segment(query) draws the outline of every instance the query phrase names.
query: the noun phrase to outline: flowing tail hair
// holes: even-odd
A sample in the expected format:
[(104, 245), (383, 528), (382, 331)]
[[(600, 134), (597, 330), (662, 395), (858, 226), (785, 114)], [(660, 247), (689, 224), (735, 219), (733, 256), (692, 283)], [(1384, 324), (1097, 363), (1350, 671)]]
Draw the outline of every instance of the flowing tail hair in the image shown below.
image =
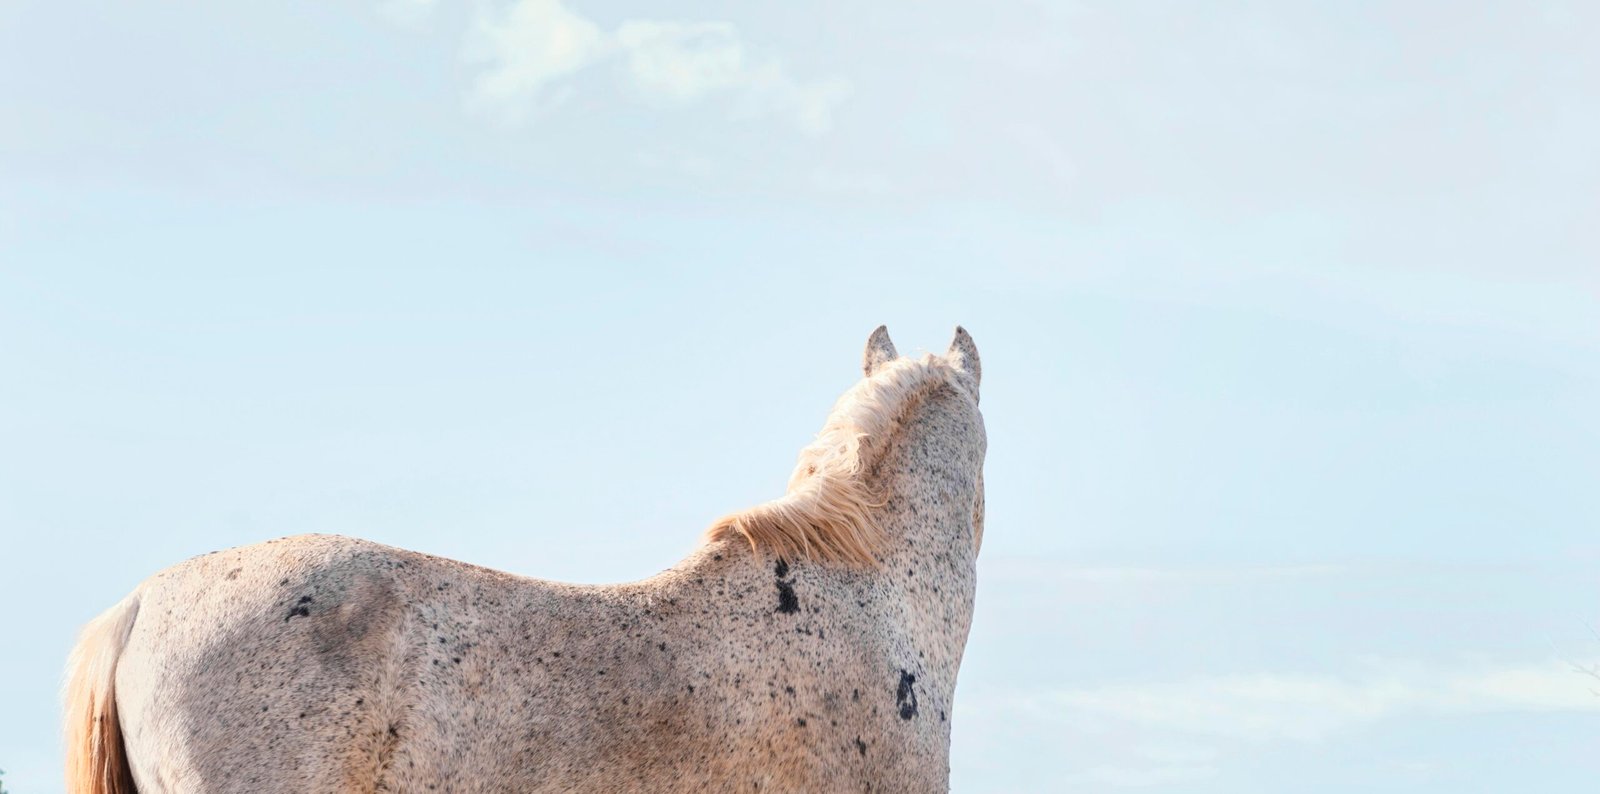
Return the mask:
[(117, 663), (126, 645), (139, 609), (139, 599), (136, 591), (84, 626), (70, 658), (63, 695), (66, 742), (66, 778), (68, 794), (137, 794), (119, 723), (115, 694), (115, 675)]

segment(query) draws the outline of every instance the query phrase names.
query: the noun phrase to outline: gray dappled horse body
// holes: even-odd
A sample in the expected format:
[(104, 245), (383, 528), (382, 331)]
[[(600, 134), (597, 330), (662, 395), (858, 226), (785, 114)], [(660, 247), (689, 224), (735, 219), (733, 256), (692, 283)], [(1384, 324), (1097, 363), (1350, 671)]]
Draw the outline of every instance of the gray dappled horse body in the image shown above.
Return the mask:
[(882, 327), (868, 340), (863, 379), (840, 399), (815, 443), (805, 449), (784, 497), (718, 521), (690, 557), (655, 577), (626, 585), (586, 586), (543, 581), (339, 536), (299, 536), (201, 556), (160, 572), (85, 628), (66, 686), (69, 792), (622, 792), (818, 791), (926, 792), (947, 790), (952, 698), (973, 607), (976, 556), (982, 534), (984, 431), (977, 403), (980, 370), (976, 349), (962, 329), (945, 355), (900, 359)]

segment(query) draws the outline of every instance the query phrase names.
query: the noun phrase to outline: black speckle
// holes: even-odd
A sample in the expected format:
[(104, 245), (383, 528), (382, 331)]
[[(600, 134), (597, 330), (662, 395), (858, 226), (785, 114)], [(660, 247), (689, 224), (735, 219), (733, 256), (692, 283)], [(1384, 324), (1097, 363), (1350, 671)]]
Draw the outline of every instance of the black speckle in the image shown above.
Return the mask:
[(918, 712), (916, 694), (914, 690), (915, 676), (907, 671), (902, 670), (896, 694), (896, 699), (899, 710), (899, 716), (904, 720), (909, 720), (916, 716)]
[(285, 619), (286, 622), (295, 617), (300, 617), (309, 616), (310, 612), (309, 608), (302, 605), (291, 609)]
[(666, 651), (666, 642), (659, 642), (657, 647), (661, 651)]
[(779, 595), (779, 604), (776, 612), (787, 614), (798, 613), (800, 609), (797, 596), (794, 591), (793, 586), (788, 582), (780, 580), (776, 582)]
[(716, 561), (721, 561), (723, 558), (721, 554), (714, 554), (713, 558), (715, 562)]
[(796, 722), (797, 722), (798, 727), (806, 727), (807, 723), (804, 718), (797, 718)]
[(300, 604), (304, 604), (313, 603), (314, 600), (312, 596), (307, 595), (301, 597), (298, 602)]
[(946, 721), (946, 712), (942, 710), (939, 712), (940, 716), (940, 721), (942, 722)]
[(860, 696), (859, 688), (852, 691), (852, 702), (859, 702)]
[(798, 599), (795, 593), (792, 582), (786, 580), (790, 571), (788, 563), (784, 559), (780, 559), (775, 562), (776, 585), (779, 596), (779, 604), (776, 611), (785, 614), (793, 614), (798, 613), (800, 609)]
[(860, 755), (864, 757), (867, 751), (867, 745), (859, 736), (853, 741)]
[(280, 580), (280, 586), (285, 586), (289, 584), (289, 580), (287, 578), (283, 578), (285, 579)]

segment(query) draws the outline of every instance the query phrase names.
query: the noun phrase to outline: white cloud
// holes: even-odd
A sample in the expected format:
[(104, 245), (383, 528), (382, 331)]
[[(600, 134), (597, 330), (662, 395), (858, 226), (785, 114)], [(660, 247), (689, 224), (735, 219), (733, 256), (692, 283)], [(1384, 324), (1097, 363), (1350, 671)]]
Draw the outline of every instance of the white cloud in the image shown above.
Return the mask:
[(1178, 682), (1139, 683), (1017, 694), (989, 706), (1052, 721), (1108, 720), (1192, 736), (1232, 739), (1255, 743), (1275, 741), (1318, 741), (1345, 730), (1388, 719), (1421, 715), (1461, 715), (1518, 712), (1600, 711), (1600, 700), (1571, 663), (1551, 663), (1498, 669), (1450, 672), (1418, 665), (1393, 663), (1357, 676), (1314, 674), (1275, 674), (1210, 677)]
[(468, 43), (469, 58), (484, 65), (474, 82), (472, 102), (512, 121), (559, 102), (570, 88), (570, 77), (603, 64), (617, 67), (614, 74), (646, 101), (665, 105), (685, 105), (717, 97), (728, 99), (739, 114), (783, 117), (809, 134), (821, 134), (831, 127), (834, 110), (849, 94), (848, 83), (838, 78), (810, 81), (795, 80), (775, 57), (752, 50), (731, 22), (627, 20), (610, 33), (557, 0), (517, 0), (501, 12), (480, 14)]
[(593, 22), (570, 11), (558, 0), (519, 0), (499, 17), (479, 17), (469, 44), (469, 55), (489, 65), (476, 78), (473, 100), (512, 119), (520, 119), (540, 104), (559, 101), (560, 95), (551, 96), (547, 89), (555, 82), (603, 60), (612, 48), (610, 40)]
[[(1058, 748), (1069, 758), (1055, 775), (1082, 790), (1170, 787), (1215, 776), (1227, 768), (1249, 768), (1276, 745), (1332, 742), (1379, 723), (1409, 719), (1521, 713), (1600, 712), (1600, 699), (1591, 690), (1592, 681), (1571, 664), (1554, 662), (1493, 668), (1447, 669), (1414, 663), (1385, 662), (1351, 675), (1315, 674), (1241, 675), (1057, 689), (964, 694), (958, 701), (957, 724), (970, 742), (1027, 740)], [(1426, 764), (1399, 760), (1410, 775), (1427, 774)]]
[(1057, 584), (1065, 582), (1112, 586), (1209, 585), (1296, 579), (1312, 579), (1384, 572), (1380, 567), (1363, 569), (1336, 563), (1314, 563), (1300, 564), (1162, 567), (1142, 566), (1090, 566), (1074, 565), (1055, 558), (997, 557), (981, 562), (983, 573), (1015, 581), (1034, 581)]

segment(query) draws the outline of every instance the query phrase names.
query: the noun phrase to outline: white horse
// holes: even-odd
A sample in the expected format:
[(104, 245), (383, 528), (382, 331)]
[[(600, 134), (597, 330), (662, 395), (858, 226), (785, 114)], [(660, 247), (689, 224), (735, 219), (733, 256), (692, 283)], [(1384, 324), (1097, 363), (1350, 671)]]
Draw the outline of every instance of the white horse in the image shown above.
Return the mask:
[(981, 471), (986, 441), (978, 405), (979, 359), (971, 338), (960, 328), (946, 355), (901, 359), (881, 326), (868, 340), (863, 379), (841, 397), (815, 442), (803, 450), (785, 496), (716, 522), (692, 555), (658, 576), (626, 585), (586, 586), (538, 580), (340, 536), (298, 536), (201, 556), (157, 573), (85, 628), (70, 663), (66, 702), (68, 792), (658, 792), (811, 791), (929, 792), (947, 790), (952, 699), (972, 612), (984, 507)]

